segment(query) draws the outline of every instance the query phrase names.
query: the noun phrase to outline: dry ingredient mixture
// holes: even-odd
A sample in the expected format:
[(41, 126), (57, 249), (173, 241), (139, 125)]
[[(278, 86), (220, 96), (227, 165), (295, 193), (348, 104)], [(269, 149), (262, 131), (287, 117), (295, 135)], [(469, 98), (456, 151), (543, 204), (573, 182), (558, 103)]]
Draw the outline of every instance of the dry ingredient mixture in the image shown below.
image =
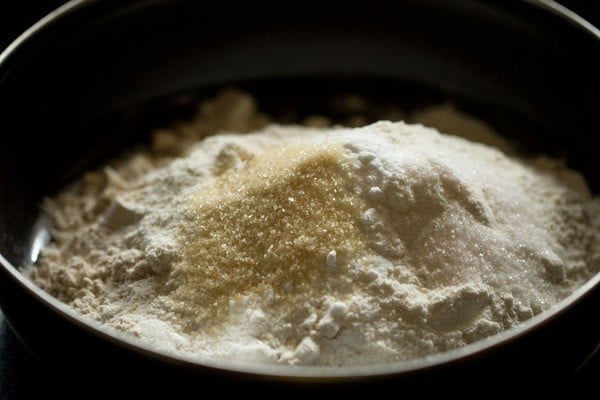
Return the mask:
[[(53, 221), (53, 241), (42, 252), (38, 263), (24, 272), (39, 286), (85, 315), (167, 351), (180, 352), (205, 359), (228, 359), (297, 365), (346, 366), (414, 359), (462, 346), (510, 328), (552, 306), (600, 270), (600, 202), (591, 197), (581, 176), (548, 158), (526, 161), (511, 157), (493, 147), (444, 134), (417, 124), (384, 121), (357, 128), (270, 125), (268, 117), (257, 112), (253, 98), (232, 89), (202, 104), (195, 120), (155, 132), (150, 148), (133, 152), (98, 171), (91, 172), (57, 197), (45, 200), (44, 209)], [(511, 147), (479, 123), (468, 119), (470, 139), (478, 138), (509, 151)], [(453, 110), (444, 107), (422, 112), (417, 120), (453, 121)], [(323, 118), (314, 117), (312, 125), (323, 125)]]

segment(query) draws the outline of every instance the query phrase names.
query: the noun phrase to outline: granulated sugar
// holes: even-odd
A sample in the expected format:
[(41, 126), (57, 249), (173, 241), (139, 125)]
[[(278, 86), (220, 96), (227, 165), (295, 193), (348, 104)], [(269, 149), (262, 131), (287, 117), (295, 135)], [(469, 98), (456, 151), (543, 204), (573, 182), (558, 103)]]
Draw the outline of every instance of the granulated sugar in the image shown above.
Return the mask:
[[(580, 175), (547, 158), (528, 162), (506, 156), (502, 151), (417, 125), (385, 121), (358, 128), (315, 128), (269, 124), (247, 95), (231, 92), (203, 105), (196, 120), (156, 133), (151, 150), (132, 154), (101, 170), (88, 173), (80, 182), (43, 206), (54, 223), (53, 242), (43, 250), (38, 263), (25, 271), (39, 286), (85, 315), (162, 349), (200, 357), (301, 365), (357, 365), (415, 359), (468, 344), (510, 328), (549, 308), (599, 271), (599, 202), (591, 197)], [(253, 130), (244, 134), (226, 132)]]

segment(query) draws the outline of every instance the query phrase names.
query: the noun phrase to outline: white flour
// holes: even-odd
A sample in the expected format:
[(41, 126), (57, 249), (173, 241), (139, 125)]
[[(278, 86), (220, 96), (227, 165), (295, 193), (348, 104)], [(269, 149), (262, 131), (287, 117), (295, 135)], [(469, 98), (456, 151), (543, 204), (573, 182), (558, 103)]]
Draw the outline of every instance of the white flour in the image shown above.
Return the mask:
[[(202, 106), (197, 120), (156, 133), (151, 151), (134, 153), (100, 171), (88, 173), (77, 185), (45, 203), (45, 209), (54, 222), (53, 243), (43, 250), (38, 265), (25, 271), (42, 288), (84, 314), (163, 349), (209, 358), (306, 365), (353, 365), (415, 359), (471, 343), (514, 326), (557, 303), (599, 270), (599, 202), (591, 197), (579, 175), (546, 158), (530, 163), (507, 157), (500, 151), (417, 125), (382, 122), (356, 129), (266, 125), (267, 117), (257, 114), (251, 97), (229, 91)], [(217, 132), (257, 130), (248, 134), (220, 134), (198, 141), (200, 137)]]

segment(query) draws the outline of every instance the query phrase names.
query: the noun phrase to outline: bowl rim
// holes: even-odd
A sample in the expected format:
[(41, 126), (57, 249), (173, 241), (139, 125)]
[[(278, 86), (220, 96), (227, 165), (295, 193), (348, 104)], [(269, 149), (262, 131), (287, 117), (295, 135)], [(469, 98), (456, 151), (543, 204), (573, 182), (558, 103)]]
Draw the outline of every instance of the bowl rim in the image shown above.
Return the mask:
[[(44, 291), (27, 278), (0, 253), (0, 265), (14, 282), (44, 306), (48, 312), (52, 312), (94, 336), (125, 349), (161, 362), (197, 369), (208, 369), (219, 370), (257, 377), (280, 378), (291, 380), (302, 380), (307, 379), (322, 381), (345, 379), (360, 379), (412, 373), (431, 368), (438, 367), (465, 359), (475, 357), (503, 346), (517, 339), (540, 326), (551, 322), (569, 309), (581, 299), (588, 295), (600, 285), (600, 271), (571, 294), (541, 313), (523, 322), (517, 326), (482, 340), (445, 352), (413, 360), (354, 366), (297, 366), (266, 364), (233, 360), (217, 360), (206, 357), (181, 354), (158, 349), (128, 335), (81, 314)], [(87, 6), (97, 2), (96, 0), (71, 0), (45, 16), (16, 38), (0, 55), (0, 72), (3, 65), (19, 48), (39, 35), (51, 25)], [(525, 0), (524, 2), (544, 11), (554, 14), (577, 29), (592, 35), (596, 40), (600, 41), (600, 30), (579, 15), (552, 0)]]

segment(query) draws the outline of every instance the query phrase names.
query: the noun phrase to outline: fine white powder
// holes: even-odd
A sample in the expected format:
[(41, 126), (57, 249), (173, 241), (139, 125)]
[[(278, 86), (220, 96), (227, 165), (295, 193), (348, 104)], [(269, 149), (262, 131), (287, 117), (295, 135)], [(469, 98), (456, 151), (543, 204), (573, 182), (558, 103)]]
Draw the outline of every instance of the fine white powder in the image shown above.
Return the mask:
[[(44, 249), (37, 264), (25, 271), (38, 285), (83, 314), (162, 349), (208, 359), (231, 359), (280, 364), (346, 366), (414, 359), (456, 348), (504, 331), (551, 307), (600, 270), (600, 203), (592, 197), (580, 175), (545, 157), (530, 162), (510, 157), (499, 150), (418, 125), (384, 121), (358, 128), (325, 128), (270, 125), (249, 96), (231, 90), (203, 104), (196, 119), (155, 133), (151, 149), (137, 151), (100, 170), (88, 173), (73, 187), (45, 202), (44, 209), (53, 221), (53, 242)], [(508, 146), (486, 130), (494, 142)]]

